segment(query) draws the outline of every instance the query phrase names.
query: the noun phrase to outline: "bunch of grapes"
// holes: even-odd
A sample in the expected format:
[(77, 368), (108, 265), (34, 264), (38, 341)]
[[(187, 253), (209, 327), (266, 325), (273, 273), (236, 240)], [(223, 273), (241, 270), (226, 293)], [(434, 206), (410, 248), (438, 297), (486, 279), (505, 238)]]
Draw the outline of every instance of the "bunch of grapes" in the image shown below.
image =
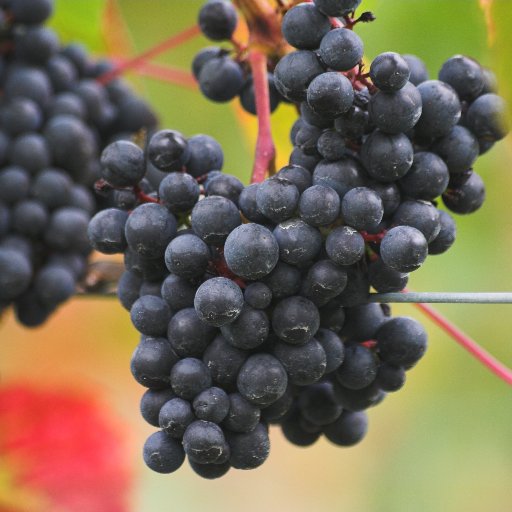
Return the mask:
[(116, 79), (103, 86), (97, 79), (113, 67), (108, 61), (93, 61), (82, 46), (74, 44), (62, 47), (55, 32), (43, 25), (54, 9), (52, 0), (8, 0), (0, 3), (1, 32), (0, 79), (2, 98), (0, 106), (0, 312), (13, 304), (19, 321), (26, 326), (36, 326), (44, 322), (57, 306), (74, 294), (77, 282), (84, 277), (91, 249), (87, 237), (88, 222), (99, 206), (92, 187), (99, 176), (99, 153), (112, 140), (130, 137), (141, 129), (154, 130), (156, 118), (146, 103), (134, 95), (124, 82)]
[[(406, 374), (424, 355), (428, 341), (424, 328), (411, 317), (391, 317), (389, 307), (368, 303), (369, 291), (392, 292), (404, 290), (410, 272), (417, 270), (429, 255), (448, 251), (456, 237), (454, 219), (438, 207), (440, 199), (453, 213), (472, 213), (482, 205), (485, 193), (481, 178), (471, 169), (478, 156), (507, 134), (501, 120), (505, 102), (495, 93), (495, 76), (472, 59), (457, 55), (444, 63), (437, 80), (430, 80), (420, 58), (389, 52), (378, 55), (366, 73), (363, 63), (363, 42), (352, 29), (357, 22), (374, 19), (368, 12), (356, 20), (353, 13), (360, 0), (318, 0), (293, 6), (283, 17), (282, 33), (294, 50), (274, 63), (272, 85), (283, 98), (296, 104), (301, 115), (290, 132), (294, 148), (289, 164), (261, 183), (244, 186), (237, 178), (221, 172), (224, 154), (215, 140), (203, 134), (188, 139), (174, 129), (156, 132), (142, 149), (133, 142), (116, 141), (107, 146), (101, 157), (102, 185), (114, 190), (115, 206), (96, 213), (88, 226), (91, 245), (105, 254), (124, 253), (125, 270), (117, 292), (141, 338), (131, 360), (133, 378), (148, 389), (141, 400), (142, 417), (160, 430), (149, 437), (144, 447), (144, 460), (151, 469), (168, 474), (178, 469), (187, 457), (194, 471), (204, 478), (219, 478), (231, 468), (254, 469), (269, 457), (269, 425), (278, 424), (289, 441), (300, 446), (310, 446), (322, 435), (336, 445), (349, 446), (361, 441), (367, 431), (367, 410), (404, 385)], [(220, 49), (205, 49), (195, 58), (194, 67), (203, 92), (214, 100), (227, 100), (240, 93), (243, 74), (238, 64)], [(202, 8), (199, 19), (203, 32), (214, 40), (230, 39), (238, 19), (234, 7), (224, 0), (211, 0)]]
[[(204, 35), (212, 41), (231, 41), (234, 45), (234, 49), (227, 49), (217, 46), (212, 46), (204, 48), (197, 53), (192, 64), (192, 72), (199, 85), (202, 94), (209, 100), (221, 103), (230, 101), (238, 97), (242, 108), (249, 113), (256, 114), (256, 105), (253, 79), (247, 59), (248, 55), (247, 48), (234, 40), (233, 35), (238, 23), (238, 14), (232, 3), (227, 0), (210, 0), (201, 8), (198, 18), (198, 23)], [(275, 85), (272, 73), (269, 69), (268, 78), (268, 90), (270, 101), (270, 111), (274, 112), (282, 101), (289, 102), (280, 94)], [(271, 69), (276, 65), (277, 58), (268, 64)]]

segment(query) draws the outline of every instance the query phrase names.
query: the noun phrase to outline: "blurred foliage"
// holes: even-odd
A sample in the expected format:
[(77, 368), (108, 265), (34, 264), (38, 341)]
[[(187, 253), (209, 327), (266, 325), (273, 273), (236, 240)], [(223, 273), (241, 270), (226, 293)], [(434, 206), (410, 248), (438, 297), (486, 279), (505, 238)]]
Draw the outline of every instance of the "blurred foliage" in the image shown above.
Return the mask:
[[(395, 307), (394, 314), (414, 315), (430, 329), (430, 348), (424, 360), (410, 374), (406, 388), (370, 412), (370, 432), (362, 445), (344, 451), (323, 441), (305, 450), (289, 445), (277, 430), (272, 433), (273, 448), (268, 462), (255, 472), (233, 472), (219, 482), (203, 482), (185, 467), (172, 476), (155, 475), (141, 466), (139, 451), (144, 439), (152, 430), (139, 418), (138, 401), (142, 391), (129, 377), (129, 357), (138, 339), (125, 312), (116, 303), (78, 299), (63, 308), (46, 326), (35, 332), (20, 329), (10, 317), (1, 329), (0, 366), (4, 381), (21, 380), (94, 390), (110, 401), (113, 415), (120, 417), (133, 437), (130, 454), (140, 471), (133, 511), (201, 510), (258, 512), (264, 510), (379, 512), (495, 511), (508, 512), (512, 501), (511, 464), (512, 392), (460, 349), (446, 335), (418, 314), (412, 306)], [(355, 28), (365, 41), (367, 58), (389, 50), (417, 54), (425, 60), (433, 78), (445, 59), (456, 53), (468, 54), (497, 69), (501, 89), (511, 104), (512, 10), (510, 0), (363, 0), (362, 9), (374, 11), (378, 21)], [(489, 199), (479, 213), (457, 219), (459, 238), (449, 254), (430, 258), (426, 265), (411, 277), (411, 287), (419, 291), (503, 291), (512, 289), (510, 266), (512, 217), (506, 192), (512, 188), (511, 162), (511, 136), (478, 161), (475, 168), (485, 179)], [(256, 119), (241, 112), (236, 104), (220, 105), (207, 102), (198, 92), (132, 75), (128, 76), (159, 113), (163, 126), (178, 129), (189, 135), (200, 132), (211, 134), (221, 142), (226, 154), (225, 170), (248, 181), (256, 132)], [(118, 0), (117, 4), (130, 36), (124, 42), (127, 52), (139, 52), (193, 24), (202, 0)], [(511, 306), (439, 305), (441, 311), (500, 358), (512, 364), (510, 346)], [(100, 14), (105, 5), (101, 0), (58, 0), (54, 25), (65, 40), (82, 40), (96, 53), (112, 46), (111, 30), (120, 33), (120, 28), (102, 24)], [(281, 106), (273, 117), (273, 126), (282, 164), (289, 150), (288, 133), (296, 114), (290, 106)], [(199, 38), (158, 58), (156, 62), (187, 69), (196, 51), (211, 42)], [(489, 7), (487, 23), (481, 7), (486, 3)], [(486, 27), (495, 26), (491, 39)]]

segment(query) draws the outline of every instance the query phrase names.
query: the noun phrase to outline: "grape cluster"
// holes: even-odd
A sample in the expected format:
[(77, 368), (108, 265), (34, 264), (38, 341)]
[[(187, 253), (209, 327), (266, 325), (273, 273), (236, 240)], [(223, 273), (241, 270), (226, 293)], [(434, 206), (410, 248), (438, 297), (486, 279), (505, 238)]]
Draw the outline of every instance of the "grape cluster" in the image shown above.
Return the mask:
[[(456, 55), (444, 63), (436, 80), (430, 80), (424, 63), (416, 56), (388, 52), (378, 55), (372, 62), (368, 73), (364, 73), (362, 40), (349, 26), (333, 28), (328, 16), (344, 15), (360, 2), (317, 1), (298, 5), (288, 11), (283, 20), (283, 36), (297, 49), (280, 60), (275, 69), (275, 83), (280, 93), (299, 106), (301, 115), (292, 128), (291, 137), (294, 148), (289, 163), (303, 167), (311, 173), (313, 186), (326, 187), (336, 192), (344, 228), (336, 228), (326, 249), (338, 264), (353, 264), (360, 259), (366, 241), (367, 278), (375, 289), (382, 292), (399, 291), (405, 287), (408, 273), (419, 268), (429, 254), (442, 254), (453, 244), (456, 234), (455, 222), (449, 213), (438, 208), (440, 199), (448, 210), (457, 214), (469, 214), (480, 208), (485, 198), (484, 182), (472, 169), (479, 154), (485, 153), (508, 132), (502, 123), (506, 104), (496, 93), (496, 77), (467, 56)], [(320, 192), (316, 203), (319, 211), (326, 216), (327, 193)], [(357, 231), (349, 239), (346, 231), (351, 228)], [(335, 207), (332, 211), (334, 221), (337, 215)]]
[(415, 364), (426, 350), (426, 334), (420, 324), (409, 318), (389, 318), (389, 309), (365, 302), (369, 286), (362, 267), (365, 245), (362, 237), (356, 262), (342, 261), (359, 233), (349, 226), (329, 227), (339, 218), (340, 200), (334, 188), (313, 185), (310, 171), (292, 164), (261, 184), (245, 187), (235, 177), (222, 173), (222, 151), (212, 138), (202, 135), (187, 139), (172, 129), (155, 133), (144, 150), (129, 141), (117, 141), (106, 147), (102, 156), (102, 177), (113, 187), (139, 187), (149, 165), (164, 174), (157, 191), (151, 190), (134, 209), (109, 208), (96, 214), (88, 225), (91, 245), (104, 253), (124, 253), (126, 270), (119, 283), (118, 296), (142, 338), (132, 357), (131, 368), (134, 378), (148, 389), (141, 400), (141, 412), (146, 421), (162, 430), (150, 436), (144, 447), (144, 458), (149, 467), (165, 474), (179, 469), (186, 455), (194, 471), (206, 478), (219, 478), (231, 468), (252, 469), (264, 463), (269, 453), (268, 424), (280, 424), (287, 439), (301, 446), (310, 445), (323, 434), (337, 445), (347, 446), (358, 442), (366, 433), (367, 421), (364, 409), (381, 401), (387, 391), (397, 391), (404, 383), (405, 371)]
[(91, 189), (99, 174), (99, 152), (111, 139), (128, 137), (142, 128), (152, 129), (157, 121), (149, 107), (132, 93), (122, 81), (116, 80), (104, 86), (95, 80), (112, 66), (107, 61), (92, 61), (83, 48), (75, 43), (62, 47), (55, 32), (43, 25), (54, 9), (52, 0), (11, 0), (2, 2), (0, 8), (2, 53), (0, 57), (0, 87), (2, 94), (0, 109), (0, 312), (13, 304), (18, 320), (24, 325), (33, 327), (41, 324), (57, 307), (74, 293), (76, 284), (84, 275), (90, 248), (87, 237), (88, 221), (99, 207)]
[[(238, 97), (242, 107), (247, 113), (256, 114), (256, 107), (253, 80), (245, 49), (239, 46), (235, 46), (235, 51), (217, 46), (204, 47), (197, 53), (192, 64), (192, 71), (203, 95), (210, 100), (216, 102), (228, 102)], [(231, 41), (238, 22), (238, 14), (232, 3), (228, 0), (208, 0), (201, 9), (198, 18), (198, 22), (202, 32), (209, 39), (213, 41)], [(277, 90), (272, 73), (269, 69), (268, 78), (268, 84), (271, 112), (275, 111), (282, 101), (288, 102)], [(274, 67), (272, 62), (269, 67)]]
[[(140, 404), (143, 419), (160, 430), (149, 437), (143, 449), (145, 463), (156, 472), (172, 473), (187, 459), (195, 472), (205, 478), (219, 478), (231, 468), (254, 469), (269, 457), (269, 425), (278, 424), (289, 441), (300, 446), (312, 445), (322, 434), (335, 445), (350, 446), (360, 441), (367, 431), (367, 410), (404, 385), (406, 374), (424, 355), (428, 340), (423, 326), (410, 317), (391, 317), (389, 307), (368, 303), (368, 291), (390, 292), (404, 290), (410, 272), (419, 268), (429, 254), (443, 254), (455, 241), (455, 223), (449, 214), (438, 208), (439, 197), (453, 213), (473, 213), (485, 199), (482, 181), (471, 169), (475, 159), (507, 134), (500, 118), (505, 104), (495, 93), (494, 76), (467, 57), (455, 56), (444, 64), (437, 80), (429, 80), (423, 63), (417, 57), (388, 52), (378, 56), (364, 73), (362, 41), (351, 28), (357, 0), (317, 0), (290, 8), (283, 20), (283, 36), (296, 49), (282, 58), (275, 67), (274, 84), (282, 96), (300, 106), (301, 115), (290, 133), (295, 147), (288, 165), (262, 183), (245, 186), (235, 177), (222, 173), (222, 151), (212, 138), (200, 135), (187, 139), (173, 129), (156, 132), (143, 150), (131, 142), (115, 142), (106, 148), (101, 158), (103, 179), (115, 188), (146, 189), (129, 208), (113, 208), (96, 214), (88, 227), (93, 247), (105, 253), (124, 252), (126, 270), (119, 284), (118, 296), (142, 338), (131, 359), (132, 375), (147, 389)], [(207, 35), (217, 27), (232, 27), (221, 36), (230, 37), (234, 23), (223, 23), (233, 11), (229, 3), (213, 0), (204, 7), (199, 21)], [(345, 27), (333, 27), (332, 16), (343, 16)]]

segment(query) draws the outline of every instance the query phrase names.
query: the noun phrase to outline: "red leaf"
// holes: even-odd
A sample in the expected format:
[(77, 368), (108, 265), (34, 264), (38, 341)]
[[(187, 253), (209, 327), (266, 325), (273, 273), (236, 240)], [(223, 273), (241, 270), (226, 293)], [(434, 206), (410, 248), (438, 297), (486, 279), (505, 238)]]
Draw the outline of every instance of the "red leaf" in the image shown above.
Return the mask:
[[(66, 391), (50, 391), (33, 389), (27, 386), (0, 388), (0, 459), (7, 467), (15, 488), (12, 493), (41, 496), (52, 505), (54, 510), (74, 512), (124, 512), (128, 510), (128, 494), (132, 481), (132, 470), (122, 428), (109, 417), (109, 411), (93, 397)], [(2, 490), (0, 487), (0, 511), (8, 510), (2, 507)], [(19, 510), (25, 510), (24, 504), (20, 503)]]

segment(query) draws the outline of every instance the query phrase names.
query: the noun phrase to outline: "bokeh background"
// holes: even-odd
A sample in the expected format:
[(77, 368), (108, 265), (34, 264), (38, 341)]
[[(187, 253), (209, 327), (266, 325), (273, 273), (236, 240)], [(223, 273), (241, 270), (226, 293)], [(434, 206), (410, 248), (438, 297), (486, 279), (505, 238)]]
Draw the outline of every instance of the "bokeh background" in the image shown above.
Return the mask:
[[(427, 355), (410, 374), (405, 388), (369, 412), (371, 430), (362, 444), (346, 450), (322, 440), (306, 450), (289, 445), (277, 429), (271, 430), (272, 455), (260, 469), (249, 472), (232, 471), (221, 480), (210, 482), (197, 478), (186, 465), (172, 476), (156, 475), (142, 465), (140, 453), (145, 437), (153, 431), (139, 416), (138, 402), (143, 390), (130, 378), (129, 359), (138, 339), (127, 314), (114, 299), (73, 299), (37, 331), (20, 328), (10, 314), (0, 323), (0, 512), (31, 512), (54, 511), (70, 512), (259, 511), (419, 511), (510, 512), (512, 504), (512, 389), (496, 379), (412, 306), (394, 307), (394, 313), (414, 316), (426, 325), (431, 339)], [(512, 105), (512, 0), (363, 0), (362, 9), (374, 11), (378, 21), (355, 29), (365, 40), (367, 59), (388, 50), (421, 55), (434, 78), (443, 61), (458, 52), (472, 56), (498, 71), (501, 91)], [(485, 178), (488, 200), (477, 214), (458, 218), (458, 239), (449, 254), (433, 257), (410, 279), (410, 288), (419, 291), (512, 291), (512, 202), (512, 140), (510, 136), (476, 163), (475, 169)], [(58, 0), (53, 25), (65, 41), (81, 40), (96, 54), (123, 57), (137, 53), (193, 24), (202, 0), (116, 0)], [(247, 181), (250, 171), (256, 131), (256, 120), (242, 113), (237, 105), (209, 104), (196, 90), (131, 74), (127, 77), (160, 115), (162, 126), (181, 130), (186, 134), (209, 133), (222, 143), (226, 156), (225, 170)], [(438, 309), (502, 360), (512, 365), (512, 306), (484, 305), (439, 305)], [(280, 162), (285, 163), (288, 151), (288, 131), (295, 116), (293, 109), (282, 105), (273, 117)], [(159, 63), (187, 70), (195, 52), (208, 42), (198, 38), (156, 59)], [(22, 433), (23, 449), (1, 442), (6, 433)], [(28, 404), (22, 412), (12, 412), (22, 402)]]

